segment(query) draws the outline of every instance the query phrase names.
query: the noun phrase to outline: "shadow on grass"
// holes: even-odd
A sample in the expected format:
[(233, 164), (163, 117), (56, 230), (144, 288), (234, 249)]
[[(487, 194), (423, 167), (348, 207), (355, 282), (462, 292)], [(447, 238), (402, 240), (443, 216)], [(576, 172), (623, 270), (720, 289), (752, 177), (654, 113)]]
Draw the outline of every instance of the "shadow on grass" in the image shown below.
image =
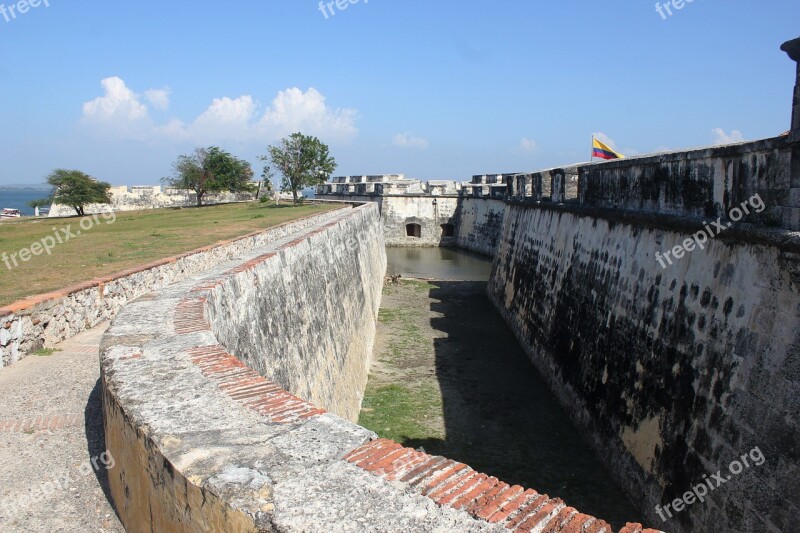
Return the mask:
[(609, 521), (618, 528), (630, 521), (641, 521), (641, 515), (620, 488), (611, 481), (608, 474), (578, 433), (568, 416), (530, 362), (510, 329), (488, 299), (484, 282), (438, 282), (431, 282), (431, 327), (439, 333), (433, 341), (435, 349), (435, 371), (442, 398), (445, 438), (404, 439), (403, 445), (466, 463), (476, 470), (513, 484), (518, 484), (564, 500), (581, 511)]
[(277, 204), (266, 202), (263, 203), (259, 202), (250, 205), (250, 208), (256, 208), (260, 209), (264, 208), (269, 209), (278, 209), (310, 207), (314, 206), (325, 205), (320, 202), (309, 201), (305, 201), (300, 203), (295, 204), (291, 203), (283, 203)]

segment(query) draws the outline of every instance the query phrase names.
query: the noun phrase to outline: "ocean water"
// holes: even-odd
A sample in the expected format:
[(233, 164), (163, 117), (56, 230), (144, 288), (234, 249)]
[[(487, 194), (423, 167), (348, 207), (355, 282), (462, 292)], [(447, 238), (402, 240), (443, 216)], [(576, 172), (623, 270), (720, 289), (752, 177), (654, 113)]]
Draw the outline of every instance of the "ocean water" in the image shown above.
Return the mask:
[(49, 195), (48, 191), (40, 189), (8, 189), (0, 188), (0, 210), (6, 208), (19, 209), (23, 215), (29, 216), (33, 216), (34, 210), (26, 204), (30, 201), (45, 198)]

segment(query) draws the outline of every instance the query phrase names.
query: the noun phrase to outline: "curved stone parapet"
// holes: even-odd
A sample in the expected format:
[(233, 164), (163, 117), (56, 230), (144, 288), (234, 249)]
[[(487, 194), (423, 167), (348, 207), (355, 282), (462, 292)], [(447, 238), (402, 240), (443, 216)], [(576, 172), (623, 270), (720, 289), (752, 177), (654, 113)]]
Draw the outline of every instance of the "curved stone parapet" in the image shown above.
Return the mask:
[(334, 216), (332, 210), (283, 223), (273, 227), (219, 242), (171, 257), (164, 258), (48, 293), (30, 297), (0, 308), (0, 368), (17, 362), (31, 352), (43, 347), (48, 348), (81, 332), (113, 318), (122, 307), (139, 296), (197, 275), (220, 263), (239, 256)]
[[(583, 514), (559, 500), (483, 475), (460, 463), (428, 455), (380, 438), (355, 423), (367, 377), (386, 261), (378, 207), (372, 204), (339, 211), (332, 217), (217, 267), (196, 279), (181, 282), (142, 297), (123, 308), (103, 339), (101, 354), (106, 443), (117, 464), (109, 473), (110, 492), (127, 531), (242, 531), (416, 531), (425, 532), (542, 531), (611, 532), (608, 523)], [(623, 531), (634, 533), (643, 529), (631, 523)]]

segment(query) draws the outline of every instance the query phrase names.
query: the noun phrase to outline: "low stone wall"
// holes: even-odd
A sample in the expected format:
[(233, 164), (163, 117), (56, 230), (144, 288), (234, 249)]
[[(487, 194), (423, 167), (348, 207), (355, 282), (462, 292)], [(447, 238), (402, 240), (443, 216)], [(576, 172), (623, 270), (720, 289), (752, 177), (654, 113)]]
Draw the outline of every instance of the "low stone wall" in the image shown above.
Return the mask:
[[(163, 193), (160, 187), (135, 187), (129, 193), (126, 187), (111, 187), (111, 204), (90, 204), (85, 207), (85, 214), (101, 213), (113, 211), (117, 212), (177, 207), (189, 207), (197, 205), (197, 196), (195, 192), (190, 190), (166, 189)], [(205, 194), (202, 201), (204, 205), (232, 203), (251, 201), (255, 198), (255, 193), (233, 193), (225, 191)], [(61, 217), (76, 216), (75, 209), (69, 206), (52, 203), (48, 217)]]
[[(788, 531), (800, 516), (797, 487), (800, 411), (800, 330), (800, 234), (735, 225), (662, 270), (656, 255), (679, 245), (702, 227), (702, 222), (640, 214), (542, 205), (510, 204), (488, 292), (545, 379), (623, 487), (643, 506), (649, 519), (673, 531)], [(719, 471), (732, 478), (705, 498), (662, 522), (654, 507), (672, 503)], [(758, 446), (767, 462), (731, 477), (727, 466)]]
[[(323, 409), (323, 405), (348, 418), (355, 418), (367, 369), (385, 263), (377, 206), (370, 204), (347, 211), (337, 211), (335, 217), (219, 266), (194, 280), (181, 282), (142, 297), (125, 307), (105, 335), (101, 350), (106, 443), (117, 464), (109, 473), (111, 493), (124, 526), (131, 532), (278, 531), (529, 532), (579, 531), (612, 533), (605, 521), (582, 514), (562, 501), (481, 474), (463, 464), (402, 447)], [(642, 533), (640, 524), (628, 524), (623, 533)]]
[(317, 222), (335, 216), (333, 211), (287, 223), (235, 239), (225, 241), (180, 255), (163, 259), (57, 291), (28, 298), (0, 308), (0, 368), (17, 362), (29, 353), (43, 347), (50, 347), (85, 330), (114, 317), (122, 306), (143, 294), (195, 275), (223, 261), (264, 245)]

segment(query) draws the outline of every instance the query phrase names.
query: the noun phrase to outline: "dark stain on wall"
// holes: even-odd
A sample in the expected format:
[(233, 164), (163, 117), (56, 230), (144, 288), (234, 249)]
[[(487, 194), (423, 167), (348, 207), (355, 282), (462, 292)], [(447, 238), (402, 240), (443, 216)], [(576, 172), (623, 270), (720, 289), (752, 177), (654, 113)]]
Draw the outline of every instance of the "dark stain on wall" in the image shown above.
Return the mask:
[[(761, 213), (750, 212), (743, 220), (756, 223), (779, 223), (785, 215), (785, 209), (794, 205), (790, 192), (792, 148), (786, 137), (777, 137), (743, 145), (722, 146), (686, 152), (680, 152), (580, 167), (580, 197), (582, 205), (640, 211), (647, 211), (694, 217), (725, 218), (731, 210), (758, 194), (769, 208)], [(725, 187), (721, 196), (715, 197), (715, 184), (721, 184)]]
[[(638, 432), (647, 421), (661, 420), (651, 463), (642, 465), (625, 483), (635, 499), (642, 501), (649, 485), (655, 498), (642, 509), (660, 524), (651, 506), (670, 502), (757, 444), (772, 451), (774, 460), (787, 461), (796, 456), (800, 439), (795, 413), (781, 420), (770, 404), (770, 391), (780, 382), (776, 374), (784, 348), (767, 336), (770, 324), (761, 332), (750, 330), (743, 318), (757, 312), (774, 317), (773, 300), (783, 294), (787, 301), (797, 301), (797, 287), (788, 286), (783, 272), (770, 263), (768, 248), (762, 248), (758, 275), (771, 277), (747, 281), (770, 288), (760, 302), (739, 301), (742, 280), (735, 257), (752, 260), (754, 251), (734, 242), (716, 242), (718, 258), (709, 269), (702, 266), (686, 273), (680, 267), (662, 271), (652, 256), (664, 239), (664, 231), (520, 205), (510, 207), (489, 294), (527, 349), (534, 362), (578, 422), (587, 419), (587, 439), (596, 443), (600, 456), (611, 457), (609, 466), (624, 478), (632, 460), (621, 438), (626, 431)], [(684, 531), (698, 531), (720, 523), (726, 531), (748, 531), (782, 523), (769, 502), (753, 498), (752, 476), (766, 475), (764, 470), (747, 472), (709, 497), (719, 507), (731, 507), (736, 497), (748, 503), (720, 518), (709, 505), (696, 505), (676, 515), (669, 527), (677, 521)], [(800, 361), (797, 342), (793, 348), (794, 380), (789, 387), (797, 390)], [(790, 493), (785, 486), (775, 489), (785, 500)], [(748, 374), (758, 381), (743, 384), (738, 381)], [(797, 496), (789, 508), (798, 511)], [(791, 394), (781, 390), (781, 398), (791, 398)], [(563, 235), (572, 236), (565, 246)]]

